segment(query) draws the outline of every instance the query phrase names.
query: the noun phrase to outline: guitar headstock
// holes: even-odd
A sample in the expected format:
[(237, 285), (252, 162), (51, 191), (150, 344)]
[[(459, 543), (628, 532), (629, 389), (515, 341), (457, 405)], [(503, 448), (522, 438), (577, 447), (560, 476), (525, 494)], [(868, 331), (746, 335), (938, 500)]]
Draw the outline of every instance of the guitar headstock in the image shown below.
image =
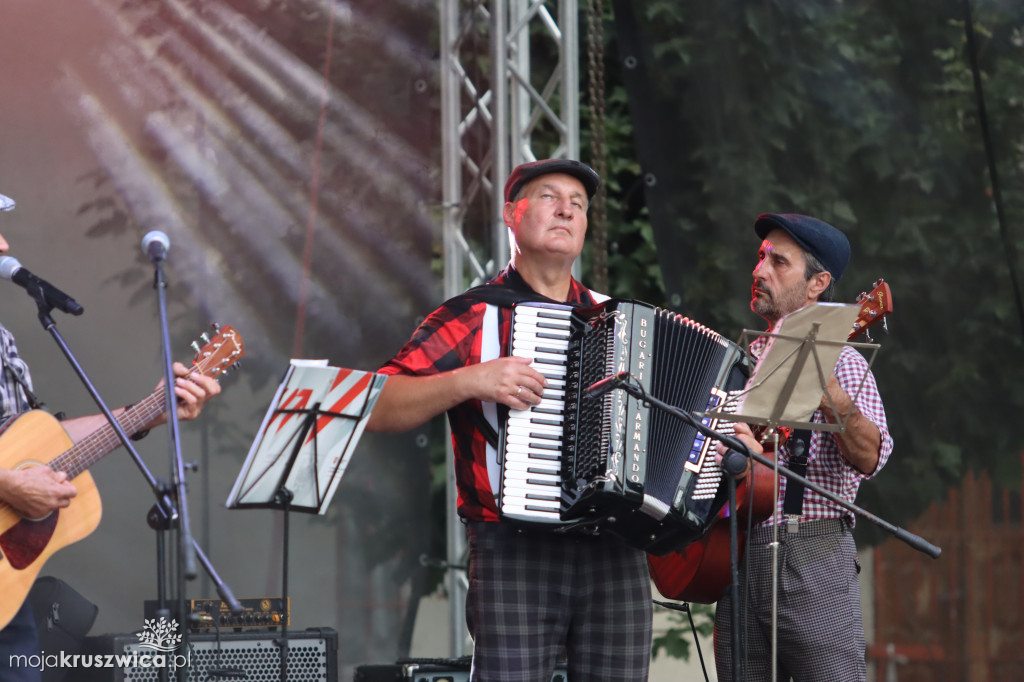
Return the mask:
[(888, 283), (881, 279), (874, 283), (874, 287), (870, 292), (862, 293), (857, 297), (857, 301), (861, 306), (850, 336), (851, 340), (867, 330), (874, 325), (880, 322), (884, 323), (884, 318), (893, 311), (891, 293)]
[(215, 378), (238, 363), (244, 354), (244, 348), (242, 339), (239, 333), (230, 326), (221, 327), (213, 325), (215, 335), (212, 339), (206, 333), (199, 335), (205, 344), (200, 348), (198, 341), (194, 341), (191, 345), (195, 351), (193, 369), (207, 376)]

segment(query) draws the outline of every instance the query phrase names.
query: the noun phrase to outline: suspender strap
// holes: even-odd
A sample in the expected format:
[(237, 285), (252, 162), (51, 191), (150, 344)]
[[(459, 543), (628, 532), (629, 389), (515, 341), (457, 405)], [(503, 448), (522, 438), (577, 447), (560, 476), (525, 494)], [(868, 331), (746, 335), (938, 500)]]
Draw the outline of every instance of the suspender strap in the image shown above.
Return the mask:
[[(786, 445), (788, 453), (788, 469), (801, 476), (805, 476), (807, 469), (809, 451), (812, 433), (810, 430), (794, 430), (788, 440)], [(786, 491), (783, 506), (783, 514), (798, 516), (802, 514), (802, 508), (804, 492), (804, 485), (790, 478), (786, 483)]]

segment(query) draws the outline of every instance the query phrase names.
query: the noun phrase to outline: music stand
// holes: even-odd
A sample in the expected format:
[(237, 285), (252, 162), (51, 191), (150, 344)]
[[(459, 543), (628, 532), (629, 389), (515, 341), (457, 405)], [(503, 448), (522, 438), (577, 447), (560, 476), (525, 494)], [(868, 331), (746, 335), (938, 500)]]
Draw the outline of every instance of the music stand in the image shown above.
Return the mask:
[[(780, 427), (834, 431), (843, 431), (846, 423), (840, 419), (836, 424), (810, 422), (812, 415), (819, 406), (822, 394), (828, 395), (826, 390), (829, 378), (844, 345), (868, 350), (867, 365), (869, 371), (879, 347), (875, 344), (855, 343), (847, 340), (860, 309), (858, 305), (817, 302), (809, 305), (781, 319), (773, 332), (759, 332), (744, 330), (738, 343), (741, 348), (748, 348), (751, 337), (764, 336), (768, 339), (746, 388), (735, 398), (735, 413), (716, 412), (707, 414), (734, 421), (763, 425), (773, 428)], [(856, 400), (868, 375), (866, 370), (852, 400)]]
[[(277, 390), (226, 503), (227, 508), (267, 508), (283, 510), (282, 602), (288, 610), (289, 513), (293, 510), (324, 515), (350, 460), (386, 379), (384, 375), (329, 366), (326, 360), (292, 360)], [(281, 624), (281, 682), (287, 679), (287, 627), (291, 610)]]

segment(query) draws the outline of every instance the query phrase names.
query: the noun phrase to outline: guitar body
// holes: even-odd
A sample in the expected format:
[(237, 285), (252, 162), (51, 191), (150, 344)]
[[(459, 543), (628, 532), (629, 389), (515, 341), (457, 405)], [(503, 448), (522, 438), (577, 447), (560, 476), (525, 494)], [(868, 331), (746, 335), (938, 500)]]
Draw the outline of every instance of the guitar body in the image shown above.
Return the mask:
[[(0, 590), (4, 597), (0, 602), (0, 623), (6, 624), (16, 614), (45, 562), (55, 552), (91, 534), (99, 525), (102, 509), (99, 494), (91, 475), (86, 470), (72, 480), (78, 492), (69, 507), (54, 512), (42, 519), (34, 520), (24, 519), (6, 504), (0, 504)], [(71, 447), (71, 440), (55, 418), (44, 411), (34, 410), (12, 419), (0, 435), (0, 467), (11, 469), (45, 465)]]
[[(661, 556), (647, 555), (650, 575), (657, 589), (665, 597), (673, 600), (709, 604), (717, 602), (731, 581), (729, 516), (719, 515), (701, 538), (678, 551)], [(756, 461), (750, 474), (737, 485), (738, 560), (742, 558), (745, 534), (744, 530), (752, 519), (755, 523), (770, 517), (774, 503), (774, 472)], [(753, 488), (753, 501), (751, 502), (751, 484)]]

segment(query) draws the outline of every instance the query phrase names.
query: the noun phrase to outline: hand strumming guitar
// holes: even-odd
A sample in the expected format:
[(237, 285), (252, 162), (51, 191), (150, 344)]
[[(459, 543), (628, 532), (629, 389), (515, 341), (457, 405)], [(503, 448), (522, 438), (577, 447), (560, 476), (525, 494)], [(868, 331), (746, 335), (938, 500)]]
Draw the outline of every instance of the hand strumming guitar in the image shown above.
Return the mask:
[(57, 509), (69, 506), (71, 500), (77, 493), (75, 486), (69, 482), (66, 473), (54, 471), (46, 466), (34, 466), (14, 470), (0, 468), (0, 499), (6, 502), (24, 517), (32, 519), (41, 518)]

